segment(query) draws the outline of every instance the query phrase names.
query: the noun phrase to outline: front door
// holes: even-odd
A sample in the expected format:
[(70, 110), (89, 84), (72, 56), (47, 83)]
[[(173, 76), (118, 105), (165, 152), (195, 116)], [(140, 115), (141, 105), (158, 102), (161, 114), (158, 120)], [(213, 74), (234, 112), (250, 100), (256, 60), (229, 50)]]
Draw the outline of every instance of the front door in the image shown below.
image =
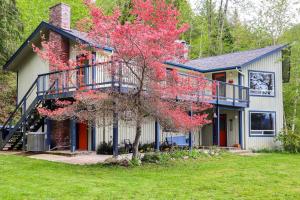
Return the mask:
[(88, 150), (88, 127), (86, 123), (78, 123), (77, 128), (78, 132), (77, 130), (78, 136), (78, 150)]
[[(224, 84), (221, 83), (219, 86), (219, 96), (222, 97), (226, 97), (226, 72), (222, 72), (220, 73), (213, 73), (212, 75), (212, 79), (218, 81), (223, 82)], [(215, 93), (214, 95), (216, 95)]]
[(226, 120), (227, 122), (226, 118), (226, 114), (220, 114), (220, 139), (219, 137), (220, 141), (220, 146), (225, 147), (227, 146), (227, 131)]

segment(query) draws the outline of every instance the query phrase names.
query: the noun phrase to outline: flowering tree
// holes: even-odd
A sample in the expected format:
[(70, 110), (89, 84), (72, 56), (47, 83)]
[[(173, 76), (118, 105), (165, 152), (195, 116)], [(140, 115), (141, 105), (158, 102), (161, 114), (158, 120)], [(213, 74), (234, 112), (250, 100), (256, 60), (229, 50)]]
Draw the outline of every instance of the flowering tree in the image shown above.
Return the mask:
[[(133, 0), (131, 13), (133, 17), (128, 21), (124, 23), (120, 19), (120, 12), (117, 7), (111, 16), (105, 15), (102, 10), (88, 0), (84, 3), (89, 8), (90, 18), (79, 21), (80, 29), (85, 31), (90, 40), (103, 46), (108, 46), (113, 49), (113, 53), (110, 57), (110, 63), (104, 70), (118, 83), (117, 87), (112, 87), (108, 90), (96, 90), (86, 87), (77, 90), (73, 101), (56, 101), (56, 109), (39, 108), (40, 114), (57, 119), (74, 118), (78, 120), (92, 120), (98, 123), (100, 118), (112, 115), (121, 119), (133, 121), (137, 129), (133, 147), (133, 159), (138, 155), (138, 147), (141, 135), (141, 127), (145, 117), (150, 117), (160, 122), (161, 125), (187, 132), (210, 122), (205, 111), (211, 107), (205, 93), (213, 88), (200, 73), (182, 73), (175, 69), (170, 69), (164, 64), (168, 61), (185, 62), (182, 55), (186, 53), (182, 43), (178, 42), (179, 36), (187, 30), (187, 25), (180, 26), (178, 22), (179, 12), (165, 1), (155, 0)], [(44, 51), (36, 47), (34, 49), (42, 58), (64, 69), (73, 68), (79, 64), (71, 60), (67, 63), (61, 62), (53, 51), (49, 42), (44, 42)], [(84, 50), (84, 54), (89, 57), (89, 51)], [(126, 87), (126, 93), (121, 89)], [(96, 65), (103, 65), (103, 63), (96, 63)]]

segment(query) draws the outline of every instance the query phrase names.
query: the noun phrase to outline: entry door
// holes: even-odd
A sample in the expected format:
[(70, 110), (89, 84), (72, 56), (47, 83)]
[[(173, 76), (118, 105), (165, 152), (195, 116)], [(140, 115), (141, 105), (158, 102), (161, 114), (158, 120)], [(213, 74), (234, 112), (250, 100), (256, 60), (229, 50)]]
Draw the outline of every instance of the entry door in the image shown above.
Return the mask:
[(225, 147), (227, 146), (227, 125), (226, 114), (221, 114), (220, 117), (220, 146)]
[[(224, 82), (224, 84), (221, 84), (219, 87), (219, 96), (222, 97), (226, 97), (226, 72), (221, 72), (223, 73), (213, 73), (212, 75), (212, 79), (218, 81)], [(217, 93), (213, 94), (216, 95), (216, 94)]]
[(77, 72), (77, 80), (78, 88), (83, 89), (86, 84), (86, 79), (88, 75), (86, 73), (86, 67), (88, 67), (89, 63), (89, 61), (86, 56), (82, 55), (76, 57), (78, 67)]
[(78, 150), (88, 150), (88, 127), (86, 123), (78, 123), (77, 129), (78, 131), (77, 130), (78, 136)]

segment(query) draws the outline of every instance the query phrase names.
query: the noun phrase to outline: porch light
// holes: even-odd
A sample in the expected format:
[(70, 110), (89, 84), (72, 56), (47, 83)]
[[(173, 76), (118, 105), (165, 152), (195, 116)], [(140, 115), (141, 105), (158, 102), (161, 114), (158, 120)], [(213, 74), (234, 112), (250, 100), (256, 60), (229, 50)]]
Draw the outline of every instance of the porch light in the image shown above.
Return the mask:
[(213, 115), (213, 118), (217, 118), (217, 114), (215, 112)]

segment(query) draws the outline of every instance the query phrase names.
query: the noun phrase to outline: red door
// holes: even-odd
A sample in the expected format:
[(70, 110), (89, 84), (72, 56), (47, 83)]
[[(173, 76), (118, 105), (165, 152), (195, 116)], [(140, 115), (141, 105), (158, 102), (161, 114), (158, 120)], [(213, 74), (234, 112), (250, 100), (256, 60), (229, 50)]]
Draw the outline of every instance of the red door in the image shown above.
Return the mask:
[(77, 70), (77, 81), (78, 87), (79, 89), (83, 89), (86, 87), (83, 87), (87, 84), (85, 79), (86, 77), (86, 71), (85, 73), (87, 66), (88, 68), (89, 62), (89, 61), (85, 55), (79, 55), (81, 56), (77, 56), (76, 59), (78, 67)]
[(227, 122), (226, 118), (226, 114), (221, 114), (220, 117), (220, 146), (225, 147), (227, 146), (227, 133), (226, 120)]
[[(212, 79), (218, 81), (226, 83), (226, 72), (222, 72), (220, 73), (213, 73), (212, 75)], [(226, 85), (224, 84), (220, 84), (219, 87), (219, 96), (221, 97), (225, 97), (226, 93)], [(216, 90), (213, 90), (213, 95), (216, 95)]]
[(78, 150), (88, 150), (88, 131), (87, 124), (85, 123), (79, 123), (78, 126)]

